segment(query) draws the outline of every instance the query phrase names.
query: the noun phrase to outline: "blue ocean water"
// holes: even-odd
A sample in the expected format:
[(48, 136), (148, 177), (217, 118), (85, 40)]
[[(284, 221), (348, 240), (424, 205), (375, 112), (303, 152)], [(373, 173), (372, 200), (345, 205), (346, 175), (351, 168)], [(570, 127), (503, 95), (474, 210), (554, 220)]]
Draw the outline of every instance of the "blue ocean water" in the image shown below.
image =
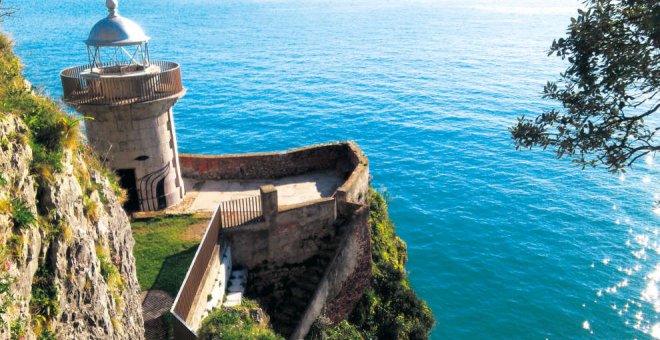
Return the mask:
[[(188, 94), (174, 107), (180, 150), (189, 153), (236, 153), (279, 150), (335, 140), (356, 140), (369, 156), (374, 185), (392, 196), (391, 214), (409, 250), (408, 268), (412, 287), (429, 303), (437, 319), (432, 339), (487, 338), (644, 338), (660, 335), (660, 211), (653, 209), (653, 201), (660, 199), (660, 158), (647, 157), (626, 175), (611, 175), (603, 169), (579, 170), (567, 160), (554, 160), (550, 152), (515, 151), (506, 129), (521, 115), (534, 115), (557, 104), (540, 100), (541, 88), (566, 66), (558, 59), (545, 56), (553, 38), (560, 37), (579, 5), (578, 1), (493, 1), (355, 0), (319, 1), (123, 0), (119, 11), (142, 25), (152, 39), (150, 50), (153, 57), (181, 63)], [(91, 26), (105, 15), (104, 1), (49, 1), (7, 0), (2, 4), (18, 8), (17, 14), (2, 25), (14, 38), (28, 79), (54, 97), (62, 96), (58, 74), (62, 68), (87, 62), (83, 42)]]

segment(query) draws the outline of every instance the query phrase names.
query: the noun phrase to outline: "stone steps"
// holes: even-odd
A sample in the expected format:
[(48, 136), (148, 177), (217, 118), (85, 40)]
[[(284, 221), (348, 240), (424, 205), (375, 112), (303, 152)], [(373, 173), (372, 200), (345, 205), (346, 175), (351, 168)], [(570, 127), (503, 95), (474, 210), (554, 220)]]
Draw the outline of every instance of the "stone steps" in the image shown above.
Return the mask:
[(243, 293), (247, 284), (247, 272), (246, 268), (241, 270), (235, 270), (231, 272), (229, 279), (229, 283), (227, 287), (227, 291), (226, 300), (222, 305), (228, 307), (240, 305), (242, 300)]

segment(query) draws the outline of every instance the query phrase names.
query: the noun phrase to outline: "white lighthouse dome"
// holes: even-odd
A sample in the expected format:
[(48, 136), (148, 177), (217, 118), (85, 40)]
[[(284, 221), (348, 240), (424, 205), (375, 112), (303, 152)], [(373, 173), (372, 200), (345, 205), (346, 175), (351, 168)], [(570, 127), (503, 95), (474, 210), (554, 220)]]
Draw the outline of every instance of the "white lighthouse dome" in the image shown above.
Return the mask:
[(149, 40), (140, 26), (131, 20), (123, 17), (119, 15), (117, 10), (118, 4), (118, 0), (107, 0), (106, 5), (109, 11), (109, 15), (95, 24), (89, 34), (88, 39), (84, 42), (88, 45), (99, 46), (121, 46), (139, 44)]

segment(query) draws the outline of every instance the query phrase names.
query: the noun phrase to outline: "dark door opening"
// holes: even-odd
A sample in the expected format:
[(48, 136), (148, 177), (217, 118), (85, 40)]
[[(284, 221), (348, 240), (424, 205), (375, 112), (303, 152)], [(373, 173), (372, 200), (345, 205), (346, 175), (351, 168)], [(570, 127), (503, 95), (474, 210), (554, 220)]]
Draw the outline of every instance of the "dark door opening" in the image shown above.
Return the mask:
[(135, 169), (120, 169), (116, 171), (116, 172), (120, 179), (120, 186), (126, 190), (128, 198), (124, 205), (124, 209), (129, 212), (139, 211), (140, 209), (138, 192), (136, 182)]
[(167, 207), (167, 203), (165, 195), (165, 189), (164, 184), (165, 178), (163, 178), (158, 181), (156, 188), (157, 194), (158, 210), (161, 210), (166, 208)]

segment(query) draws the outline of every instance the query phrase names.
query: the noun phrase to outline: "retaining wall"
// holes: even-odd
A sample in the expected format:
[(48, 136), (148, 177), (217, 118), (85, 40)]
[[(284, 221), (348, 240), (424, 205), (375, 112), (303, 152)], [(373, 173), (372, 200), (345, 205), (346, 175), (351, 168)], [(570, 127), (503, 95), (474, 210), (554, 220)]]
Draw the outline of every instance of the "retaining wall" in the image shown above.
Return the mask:
[[(272, 186), (261, 187), (262, 221), (220, 230), (217, 210), (172, 309), (175, 315), (175, 338), (187, 339), (196, 335), (188, 326), (200, 290), (210, 258), (214, 252), (212, 244), (224, 240), (232, 249), (232, 263), (245, 266), (249, 269), (260, 268), (260, 279), (249, 278), (248, 288), (263, 285), (260, 290), (285, 282), (304, 282), (311, 273), (318, 272), (317, 280), (322, 280), (318, 286), (312, 286), (307, 298), (300, 300), (303, 317), (295, 329), (294, 337), (308, 332), (310, 324), (323, 312), (334, 322), (344, 318), (357, 302), (370, 282), (371, 264), (370, 230), (368, 223), (368, 194), (369, 172), (367, 159), (355, 143), (345, 142), (312, 146), (284, 152), (218, 156), (179, 155), (182, 172), (185, 177), (200, 179), (272, 179), (303, 174), (312, 171), (333, 169), (345, 174), (346, 179), (333, 196), (290, 206), (278, 206), (277, 190)], [(296, 294), (289, 284), (282, 286), (286, 293)]]
[(368, 221), (369, 210), (367, 206), (353, 205), (351, 217), (347, 223), (340, 243), (333, 259), (327, 268), (323, 277), (317, 287), (316, 291), (291, 338), (292, 339), (301, 339), (306, 336), (312, 324), (319, 316), (323, 315), (335, 323), (345, 319), (352, 310), (370, 284), (372, 272), (371, 267), (370, 229)]

